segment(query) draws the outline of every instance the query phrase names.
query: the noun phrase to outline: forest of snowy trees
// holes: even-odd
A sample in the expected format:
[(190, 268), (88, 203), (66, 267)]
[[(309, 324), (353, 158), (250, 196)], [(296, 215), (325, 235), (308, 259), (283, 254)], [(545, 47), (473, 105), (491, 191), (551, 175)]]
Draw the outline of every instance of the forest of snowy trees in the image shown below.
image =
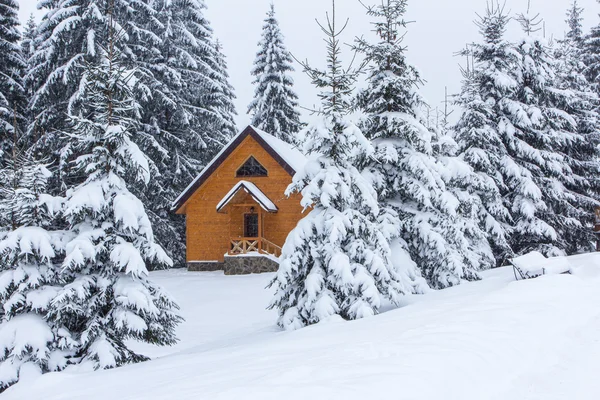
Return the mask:
[[(384, 301), (399, 305), (403, 295), (450, 287), (479, 277), (480, 271), (506, 264), (513, 257), (537, 250), (548, 257), (594, 251), (595, 237), (592, 228), (595, 207), (600, 206), (600, 25), (586, 33), (582, 26), (583, 11), (575, 0), (567, 11), (566, 36), (558, 40), (546, 40), (535, 12), (512, 15), (499, 2), (491, 0), (477, 19), (480, 36), (465, 46), (462, 90), (453, 97), (457, 118), (433, 118), (419, 91), (425, 78), (408, 62), (403, 38), (410, 25), (404, 20), (409, 0), (378, 0), (364, 7), (373, 24), (363, 29), (375, 33), (354, 39), (343, 36), (347, 22), (336, 17), (336, 3), (319, 26), (327, 42), (327, 59), (296, 62), (286, 44), (273, 4), (267, 12), (254, 64), (248, 75), (256, 89), (248, 110), (253, 125), (301, 149), (308, 159), (305, 169), (297, 172), (286, 194), (300, 193), (307, 213), (288, 237), (272, 287), (276, 293), (269, 307), (277, 310), (281, 328), (298, 329), (336, 315), (352, 320), (377, 314)], [(146, 360), (127, 346), (130, 339), (166, 346), (176, 342), (175, 327), (182, 321), (176, 301), (150, 280), (149, 270), (185, 266), (185, 220), (170, 209), (174, 200), (237, 132), (234, 88), (230, 84), (225, 53), (206, 17), (204, 0), (39, 0), (43, 18), (20, 24), (17, 0), (0, 0), (0, 304), (0, 391), (26, 376), (54, 371), (84, 363), (98, 370)], [(301, 68), (319, 91), (321, 105), (304, 117), (291, 73)], [(509, 25), (519, 24), (523, 38), (514, 42), (504, 36)]]

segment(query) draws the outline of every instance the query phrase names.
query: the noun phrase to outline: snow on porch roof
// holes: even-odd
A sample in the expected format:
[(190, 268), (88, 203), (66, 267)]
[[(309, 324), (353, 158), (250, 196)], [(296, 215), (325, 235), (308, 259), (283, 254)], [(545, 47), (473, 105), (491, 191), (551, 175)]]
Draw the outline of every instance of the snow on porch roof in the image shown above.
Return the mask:
[(262, 208), (268, 212), (277, 212), (278, 210), (277, 206), (254, 184), (250, 182), (246, 181), (240, 181), (233, 187), (217, 205), (217, 212), (221, 212), (221, 211), (235, 196), (242, 189), (249, 193), (252, 197)]
[(246, 129), (234, 137), (213, 159), (198, 176), (182, 193), (173, 203), (172, 208), (174, 211), (178, 211), (194, 193), (222, 163), (231, 153), (236, 147), (240, 145), (247, 136), (251, 136), (264, 147), (270, 155), (292, 176), (298, 171), (303, 168), (306, 163), (307, 159), (296, 147), (252, 126), (248, 126)]

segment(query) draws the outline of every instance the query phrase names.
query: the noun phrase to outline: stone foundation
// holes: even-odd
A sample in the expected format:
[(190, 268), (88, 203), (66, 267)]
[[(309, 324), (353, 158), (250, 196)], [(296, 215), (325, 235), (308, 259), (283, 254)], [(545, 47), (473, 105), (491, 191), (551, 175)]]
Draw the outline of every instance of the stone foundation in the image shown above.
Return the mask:
[(188, 268), (188, 271), (199, 272), (203, 272), (220, 271), (224, 269), (224, 263), (216, 262), (190, 262), (187, 264)]
[(240, 275), (273, 272), (277, 271), (279, 267), (279, 263), (272, 258), (264, 256), (226, 256), (224, 266), (225, 275)]

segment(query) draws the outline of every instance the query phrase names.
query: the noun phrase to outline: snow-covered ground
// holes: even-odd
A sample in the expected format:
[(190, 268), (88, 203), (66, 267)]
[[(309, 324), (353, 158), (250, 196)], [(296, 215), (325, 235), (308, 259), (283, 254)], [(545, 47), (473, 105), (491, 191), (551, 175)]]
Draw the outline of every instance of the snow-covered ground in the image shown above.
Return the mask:
[(275, 326), (276, 313), (265, 309), (272, 293), (264, 289), (272, 275), (226, 277), (221, 273), (156, 272), (152, 277), (177, 296), (187, 322), (179, 328), (180, 344), (165, 349), (141, 348), (155, 360), (114, 370), (95, 372), (70, 371), (45, 375), (33, 381), (19, 383), (0, 396), (4, 400), (44, 399), (129, 400), (178, 399), (245, 400), (292, 399), (367, 399), (376, 398), (433, 400), (536, 399), (600, 399), (600, 253), (570, 258), (575, 267), (573, 275), (554, 275), (516, 283), (511, 270), (506, 268), (487, 272), (483, 281), (408, 299), (405, 306), (368, 319), (351, 322), (333, 320), (294, 332), (281, 332)]

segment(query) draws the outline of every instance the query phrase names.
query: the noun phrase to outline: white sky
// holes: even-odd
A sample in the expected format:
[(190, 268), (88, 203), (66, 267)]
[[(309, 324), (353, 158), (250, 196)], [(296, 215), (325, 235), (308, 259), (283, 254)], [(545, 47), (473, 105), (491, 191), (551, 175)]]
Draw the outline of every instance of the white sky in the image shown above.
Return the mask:
[[(406, 19), (412, 21), (405, 42), (408, 47), (408, 60), (419, 69), (427, 82), (421, 92), (432, 106), (440, 105), (444, 97), (444, 87), (448, 86), (450, 94), (459, 92), (461, 76), (459, 66), (464, 61), (453, 55), (469, 42), (479, 40), (477, 29), (473, 22), (477, 13), (484, 13), (487, 0), (410, 0)], [(246, 110), (253, 94), (250, 72), (257, 48), (266, 11), (271, 0), (205, 0), (208, 7), (207, 15), (212, 24), (216, 35), (223, 44), (228, 59), (231, 82), (235, 87), (237, 97), (238, 124), (241, 128), (250, 122)], [(327, 0), (274, 0), (288, 49), (300, 60), (307, 59), (317, 66), (323, 65), (325, 45), (322, 41), (323, 36), (314, 19), (323, 20), (332, 3)], [(532, 11), (541, 13), (546, 22), (547, 36), (563, 37), (565, 29), (565, 12), (573, 0), (531, 0)], [(362, 7), (358, 0), (337, 0), (337, 11), (340, 22), (350, 17), (350, 22), (345, 34), (345, 42), (350, 43), (356, 35), (369, 35), (371, 27)], [(316, 91), (311, 87), (310, 82), (302, 73), (297, 65), (294, 77), (301, 105), (309, 108), (317, 103)], [(586, 29), (599, 23), (600, 4), (593, 0), (579, 0), (579, 4), (585, 8), (584, 16)], [(36, 12), (39, 19), (41, 15), (36, 9), (37, 0), (20, 0), (22, 20), (26, 19), (31, 12)], [(515, 13), (525, 12), (528, 0), (507, 0), (507, 9)], [(514, 37), (520, 35), (520, 27), (512, 21), (508, 35)], [(378, 0), (363, 0), (365, 4), (375, 4)]]

